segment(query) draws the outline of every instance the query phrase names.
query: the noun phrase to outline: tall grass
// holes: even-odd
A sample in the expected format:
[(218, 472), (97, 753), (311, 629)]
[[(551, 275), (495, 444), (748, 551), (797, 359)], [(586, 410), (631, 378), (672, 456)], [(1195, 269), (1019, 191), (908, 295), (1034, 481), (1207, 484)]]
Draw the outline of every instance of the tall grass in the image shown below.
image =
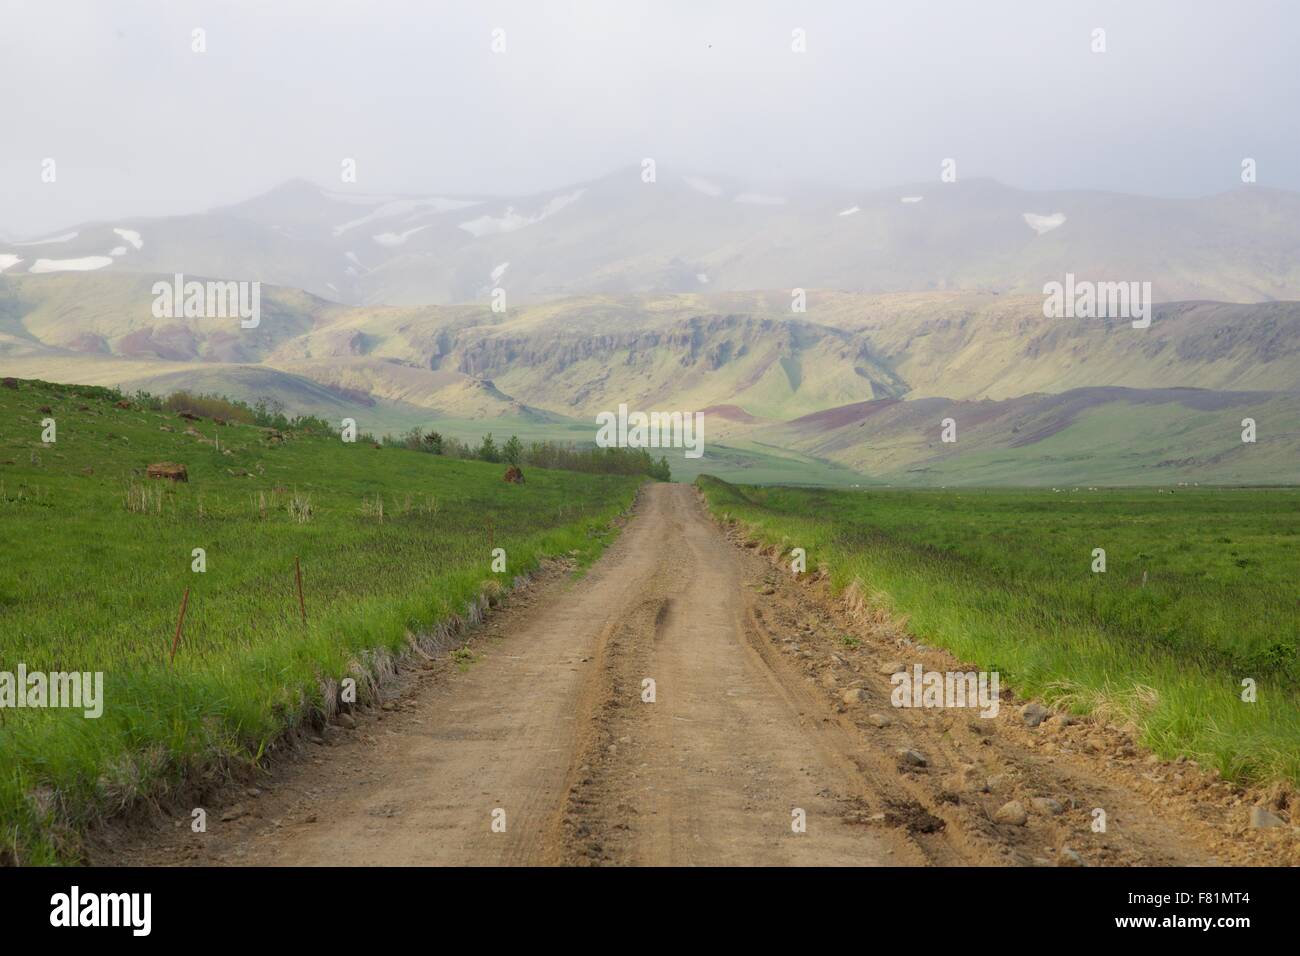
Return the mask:
[[(920, 638), (1001, 674), (1020, 691), (1138, 728), (1146, 744), (1164, 756), (1187, 755), (1235, 780), (1300, 782), (1300, 615), (1294, 590), (1300, 566), (1300, 489), (1149, 489), (1053, 491), (830, 491), (734, 486), (706, 476), (698, 481), (714, 512), (745, 522), (765, 543), (806, 548), (810, 567), (822, 562), (838, 591), (857, 581), (887, 610), (907, 617), (909, 628)], [(1093, 550), (1106, 551), (1106, 572), (1093, 573)], [(1257, 684), (1257, 702), (1241, 699), (1246, 678)]]

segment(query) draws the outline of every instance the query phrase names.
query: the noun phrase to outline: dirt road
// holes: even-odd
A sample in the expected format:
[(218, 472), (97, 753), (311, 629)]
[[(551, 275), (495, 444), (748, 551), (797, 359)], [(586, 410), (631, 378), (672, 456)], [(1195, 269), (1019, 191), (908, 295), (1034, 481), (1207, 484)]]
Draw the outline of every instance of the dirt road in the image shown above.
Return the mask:
[[(264, 779), (226, 792), (210, 809), (207, 833), (190, 833), (188, 813), (100, 843), (92, 862), (323, 865), (661, 864), (665, 865), (1186, 864), (1251, 861), (1271, 848), (1249, 841), (1233, 821), (1230, 792), (1186, 785), (1182, 775), (1142, 759), (1115, 728), (1054, 720), (1028, 729), (1008, 701), (995, 721), (968, 711), (902, 710), (889, 706), (889, 661), (954, 670), (944, 654), (916, 646), (886, 623), (858, 621), (714, 524), (689, 485), (648, 485), (622, 535), (583, 578), (553, 572), (518, 592), (473, 636), (473, 661), (441, 661), (408, 676), (399, 696), (345, 728), (331, 728), (297, 759), (283, 762)], [(1024, 824), (996, 818), (1011, 801), (1027, 809)], [(1109, 824), (1096, 830), (1097, 808)]]

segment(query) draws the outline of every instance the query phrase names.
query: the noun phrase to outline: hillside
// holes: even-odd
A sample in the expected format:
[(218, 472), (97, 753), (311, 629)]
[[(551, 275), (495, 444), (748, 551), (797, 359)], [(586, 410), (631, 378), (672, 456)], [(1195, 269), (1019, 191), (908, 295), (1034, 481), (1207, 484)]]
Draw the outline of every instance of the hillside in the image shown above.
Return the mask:
[[(0, 643), (33, 673), (72, 666), (102, 673), (102, 715), (90, 720), (70, 710), (6, 710), (0, 752), (0, 822), (6, 833), (0, 864), (68, 861), (78, 856), (82, 831), (101, 818), (291, 748), (294, 732), (315, 730), (336, 711), (339, 684), (349, 676), (357, 683), (357, 703), (378, 702), (400, 656), (453, 648), (463, 626), (549, 556), (579, 567), (597, 557), (609, 537), (611, 521), (630, 504), (640, 478), (528, 468), (526, 485), (502, 482), (503, 466), (340, 440), (336, 434), (183, 418), (97, 388), (22, 382), (0, 389), (0, 614)], [(145, 468), (159, 461), (184, 465), (188, 481), (148, 479)], [(45, 418), (57, 424), (53, 442), (42, 442)], [(505, 550), (505, 566), (492, 568), (494, 546)], [(183, 598), (187, 609), (179, 642), (175, 632)]]

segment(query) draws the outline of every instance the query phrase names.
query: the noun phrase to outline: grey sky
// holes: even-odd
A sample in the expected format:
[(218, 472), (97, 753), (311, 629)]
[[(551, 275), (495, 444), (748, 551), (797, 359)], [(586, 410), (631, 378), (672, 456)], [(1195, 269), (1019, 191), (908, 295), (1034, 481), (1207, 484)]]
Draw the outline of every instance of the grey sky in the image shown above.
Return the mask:
[[(1168, 195), (1200, 195), (1237, 187), (1242, 156), (1257, 159), (1260, 184), (1300, 189), (1299, 72), (1293, 60), (1300, 6), (1263, 0), (1104, 2), (658, 2), (611, 0), (605, 2), (421, 3), (392, 0), (0, 0), (0, 234), (29, 235), (92, 218), (182, 212), (240, 200), (295, 175), (337, 185), (341, 158), (356, 157), (359, 190), (370, 192), (514, 192), (555, 187), (655, 157), (662, 170), (676, 165), (770, 184), (801, 180), (861, 188), (937, 178), (943, 157), (955, 157), (961, 177), (988, 176), (1029, 188), (1099, 188)], [(808, 53), (791, 53), (791, 30), (806, 29)], [(207, 30), (207, 53), (191, 53), (191, 29)], [(1092, 28), (1106, 29), (1107, 53), (1090, 52)], [(41, 183), (41, 160), (57, 160), (57, 183)], [(491, 30), (505, 29), (507, 53), (491, 53)]]

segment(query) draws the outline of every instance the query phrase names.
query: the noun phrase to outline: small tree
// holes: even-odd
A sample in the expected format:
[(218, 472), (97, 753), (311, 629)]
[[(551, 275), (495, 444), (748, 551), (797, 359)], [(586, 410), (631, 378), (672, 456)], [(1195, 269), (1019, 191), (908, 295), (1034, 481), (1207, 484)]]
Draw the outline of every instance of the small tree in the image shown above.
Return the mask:
[(499, 451), (494, 441), (490, 432), (484, 436), (482, 443), (476, 453), (477, 457), (486, 462), (499, 463), (500, 459)]
[(424, 436), (424, 442), (427, 450), (436, 455), (443, 455), (443, 436), (439, 433), (434, 431)]
[(502, 448), (502, 457), (505, 462), (511, 465), (519, 465), (521, 460), (523, 451), (522, 444), (516, 436), (512, 435)]

